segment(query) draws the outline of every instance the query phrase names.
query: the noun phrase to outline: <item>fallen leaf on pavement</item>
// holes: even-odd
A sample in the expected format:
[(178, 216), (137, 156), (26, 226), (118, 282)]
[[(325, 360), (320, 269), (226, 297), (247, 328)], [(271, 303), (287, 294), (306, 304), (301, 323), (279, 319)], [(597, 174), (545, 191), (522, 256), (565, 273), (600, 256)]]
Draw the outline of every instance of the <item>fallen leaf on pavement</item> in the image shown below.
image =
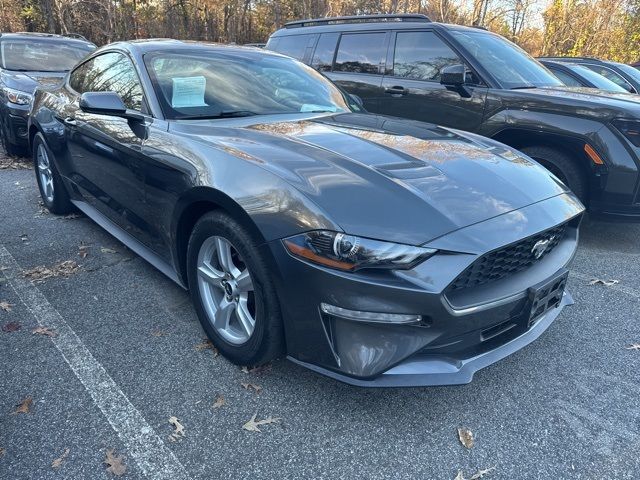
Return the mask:
[(211, 350), (215, 358), (216, 357), (218, 356), (218, 351), (215, 347), (211, 342), (211, 341), (207, 339), (194, 347), (197, 351), (202, 351), (207, 349)]
[(0, 447), (0, 457), (5, 456), (3, 455), (7, 452), (6, 451), (4, 448)]
[(37, 334), (51, 337), (55, 337), (57, 335), (55, 331), (52, 330), (48, 327), (47, 327), (40, 326), (32, 330), (32, 334)]
[(257, 427), (264, 425), (278, 423), (282, 419), (278, 418), (268, 417), (262, 420), (256, 420), (257, 413), (252, 416), (252, 418), (241, 427), (248, 431), (258, 432), (261, 433), (261, 430)]
[(85, 259), (88, 254), (88, 246), (83, 245), (79, 247), (79, 252), (78, 254), (81, 258)]
[(0, 156), (0, 170), (7, 169), (19, 170), (20, 169), (29, 169), (34, 168), (27, 163), (31, 159), (24, 159), (19, 157), (9, 156)]
[(457, 431), (459, 440), (462, 445), (468, 449), (471, 449), (474, 445), (474, 440), (473, 433), (469, 429), (463, 428), (458, 428)]
[(117, 251), (110, 248), (105, 247), (101, 247), (101, 252), (103, 253), (116, 254), (117, 252)]
[(31, 411), (30, 410), (33, 400), (31, 396), (27, 396), (20, 404), (16, 405), (16, 410), (12, 413), (15, 414), (23, 413), (27, 414)]
[(152, 336), (157, 337), (167, 336), (170, 335), (166, 332), (156, 329), (158, 330), (153, 330), (151, 333)]
[(57, 217), (55, 218), (70, 219), (74, 219), (79, 218), (83, 215), (81, 215), (77, 213), (71, 213), (61, 217)]
[(262, 387), (258, 385), (251, 383), (241, 383), (242, 387), (247, 390), (254, 390), (257, 394), (261, 393), (262, 389)]
[(225, 399), (222, 395), (218, 395), (215, 401), (212, 406), (212, 408), (217, 409), (218, 409), (225, 405), (226, 403)]
[(176, 430), (169, 435), (169, 440), (174, 442), (179, 440), (185, 436), (184, 426), (180, 423), (178, 418), (174, 416), (169, 417), (169, 422)]
[(14, 332), (21, 329), (21, 324), (18, 322), (13, 321), (15, 322), (9, 322), (5, 324), (1, 328), (3, 332), (8, 332), (6, 333)]
[(11, 311), (13, 306), (16, 306), (13, 304), (11, 304), (5, 301), (1, 302), (0, 303), (0, 309), (6, 312), (10, 312)]
[(615, 285), (619, 283), (619, 280), (607, 280), (599, 279), (595, 278), (597, 279), (592, 279), (589, 283), (589, 285), (597, 285), (610, 286)]
[(28, 235), (26, 234), (22, 234), (21, 233), (20, 238), (23, 242), (28, 242), (29, 238), (28, 240)]
[(454, 480), (479, 480), (492, 471), (495, 470), (495, 467), (491, 467), (491, 468), (479, 470), (470, 477), (467, 479), (464, 475), (462, 470), (459, 470), (457, 475)]
[(625, 348), (629, 350), (640, 350), (640, 343), (634, 343), (626, 347)]
[(108, 449), (106, 452), (106, 459), (102, 462), (108, 465), (106, 471), (116, 476), (122, 476), (126, 471), (126, 465), (123, 463), (124, 457), (120, 455), (115, 455), (115, 449)]
[(454, 480), (465, 480), (462, 470), (458, 470), (458, 472)]
[(71, 449), (67, 448), (66, 448), (60, 457), (57, 458), (53, 461), (51, 466), (55, 469), (60, 467), (68, 455)]
[(74, 261), (69, 260), (56, 264), (50, 267), (40, 266), (27, 270), (23, 271), (22, 276), (36, 283), (40, 283), (47, 279), (57, 277), (68, 277), (78, 272), (81, 267)]

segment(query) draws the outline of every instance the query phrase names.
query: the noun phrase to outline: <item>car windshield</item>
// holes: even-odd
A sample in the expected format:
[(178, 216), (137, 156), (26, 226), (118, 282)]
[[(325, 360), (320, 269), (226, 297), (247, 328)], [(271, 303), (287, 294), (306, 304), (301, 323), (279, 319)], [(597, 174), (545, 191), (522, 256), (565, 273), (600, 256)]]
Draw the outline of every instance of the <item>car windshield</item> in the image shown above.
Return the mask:
[(543, 66), (519, 47), (500, 36), (481, 31), (470, 31), (452, 30), (452, 34), (470, 53), (500, 84), (504, 88), (511, 89), (562, 86), (562, 82)]
[(1, 40), (0, 45), (0, 58), (3, 69), (18, 71), (41, 71), (62, 72), (70, 70), (80, 60), (94, 49), (91, 45), (72, 42), (30, 40)]
[(565, 64), (568, 68), (592, 83), (596, 88), (612, 92), (630, 93), (628, 91), (605, 77), (582, 65), (575, 65)]
[(635, 68), (625, 64), (619, 63), (615, 63), (615, 65), (627, 75), (633, 79), (637, 82), (640, 82), (640, 71), (639, 71)]
[(291, 58), (248, 50), (227, 52), (215, 51), (193, 53), (189, 52), (161, 52), (145, 55), (145, 63), (165, 115), (172, 119), (191, 119), (307, 112), (344, 112), (353, 110), (342, 91), (315, 70)]

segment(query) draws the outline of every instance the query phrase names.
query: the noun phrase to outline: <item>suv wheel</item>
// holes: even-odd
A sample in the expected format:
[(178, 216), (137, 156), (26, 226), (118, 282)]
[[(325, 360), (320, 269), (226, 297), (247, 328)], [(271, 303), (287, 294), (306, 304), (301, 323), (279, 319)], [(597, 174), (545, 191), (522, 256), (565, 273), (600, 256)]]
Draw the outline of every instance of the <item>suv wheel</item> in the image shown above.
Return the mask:
[(33, 142), (33, 161), (38, 185), (42, 200), (46, 208), (52, 213), (62, 215), (70, 213), (74, 208), (55, 163), (55, 158), (53, 154), (46, 144), (44, 137), (41, 133), (37, 133)]
[(258, 365), (269, 361), (282, 354), (284, 344), (281, 314), (278, 299), (267, 268), (251, 236), (238, 222), (222, 212), (211, 212), (204, 215), (195, 225), (188, 245), (187, 262), (189, 288), (199, 320), (212, 342), (224, 356), (236, 364), (247, 365)]
[(548, 147), (536, 146), (532, 147), (521, 148), (521, 151), (540, 163), (549, 170), (568, 186), (579, 199), (586, 205), (588, 198), (588, 185), (586, 176), (584, 171), (576, 164), (571, 157), (556, 149)]

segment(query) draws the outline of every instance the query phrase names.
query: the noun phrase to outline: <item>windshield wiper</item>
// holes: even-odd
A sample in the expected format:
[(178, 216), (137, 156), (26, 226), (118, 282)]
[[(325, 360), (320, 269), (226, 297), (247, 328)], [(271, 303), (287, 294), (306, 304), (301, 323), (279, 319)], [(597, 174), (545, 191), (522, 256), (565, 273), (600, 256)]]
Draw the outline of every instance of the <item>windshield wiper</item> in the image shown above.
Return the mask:
[(523, 85), (521, 86), (511, 87), (512, 90), (523, 89), (533, 89), (538, 88), (537, 86), (533, 85)]
[(202, 115), (182, 116), (177, 119), (182, 120), (217, 119), (221, 118), (244, 117), (259, 115), (255, 112), (244, 110), (237, 110), (233, 111), (229, 110), (230, 111), (223, 111), (219, 113), (210, 115)]

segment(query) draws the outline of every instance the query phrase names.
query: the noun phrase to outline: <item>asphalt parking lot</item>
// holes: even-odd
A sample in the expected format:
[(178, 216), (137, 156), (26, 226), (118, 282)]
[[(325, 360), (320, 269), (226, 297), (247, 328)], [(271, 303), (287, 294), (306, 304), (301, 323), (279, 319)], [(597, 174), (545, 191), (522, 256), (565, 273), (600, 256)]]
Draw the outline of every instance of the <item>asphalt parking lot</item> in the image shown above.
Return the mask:
[[(84, 216), (57, 217), (41, 208), (32, 170), (3, 168), (0, 177), (0, 479), (50, 479), (155, 478), (351, 479), (360, 478), (429, 479), (481, 478), (500, 479), (634, 479), (640, 478), (640, 349), (628, 348), (640, 342), (640, 226), (585, 221), (569, 287), (576, 301), (536, 343), (481, 372), (466, 386), (411, 389), (364, 390), (320, 377), (283, 359), (260, 371), (243, 371), (209, 349), (187, 294)], [(457, 428), (468, 428), (475, 437), (474, 447), (466, 448), (458, 439)], [(251, 432), (242, 428), (256, 414), (256, 420), (276, 419)], [(612, 285), (590, 285), (592, 279), (619, 281)], [(117, 459), (105, 464), (107, 450)]]

